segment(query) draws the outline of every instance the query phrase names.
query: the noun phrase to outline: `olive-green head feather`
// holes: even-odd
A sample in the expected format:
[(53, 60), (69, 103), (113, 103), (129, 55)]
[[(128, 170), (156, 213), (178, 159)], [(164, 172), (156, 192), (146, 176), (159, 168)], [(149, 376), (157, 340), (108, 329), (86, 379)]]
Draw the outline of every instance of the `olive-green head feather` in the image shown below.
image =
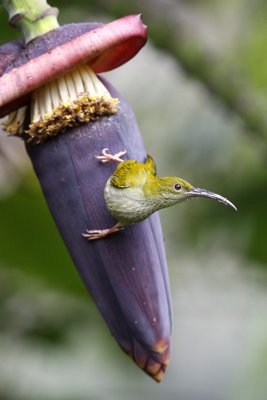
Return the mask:
[(158, 197), (158, 196), (178, 202), (180, 198), (182, 198), (194, 187), (186, 181), (178, 177), (166, 177), (160, 178), (156, 177), (155, 179), (148, 181), (144, 188), (145, 195), (149, 198), (154, 196)]
[(184, 180), (178, 177), (165, 177), (161, 178), (155, 178), (154, 180), (150, 180), (144, 187), (144, 192), (147, 198), (153, 198), (160, 203), (160, 208), (168, 207), (188, 199), (196, 197), (204, 197), (212, 199), (223, 203), (235, 209), (236, 208), (230, 201), (218, 194), (208, 191), (204, 189), (194, 188), (191, 184)]

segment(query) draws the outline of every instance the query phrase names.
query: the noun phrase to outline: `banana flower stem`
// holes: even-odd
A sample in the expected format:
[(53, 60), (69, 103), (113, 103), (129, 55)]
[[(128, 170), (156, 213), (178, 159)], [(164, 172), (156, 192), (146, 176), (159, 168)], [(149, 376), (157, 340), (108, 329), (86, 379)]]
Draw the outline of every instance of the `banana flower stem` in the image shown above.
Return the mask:
[(21, 30), (24, 36), (26, 44), (38, 36), (42, 35), (53, 29), (59, 27), (58, 20), (57, 22), (58, 8), (50, 7), (45, 0), (2, 0), (1, 2), (7, 11), (9, 15), (9, 19), (10, 25), (17, 28)]

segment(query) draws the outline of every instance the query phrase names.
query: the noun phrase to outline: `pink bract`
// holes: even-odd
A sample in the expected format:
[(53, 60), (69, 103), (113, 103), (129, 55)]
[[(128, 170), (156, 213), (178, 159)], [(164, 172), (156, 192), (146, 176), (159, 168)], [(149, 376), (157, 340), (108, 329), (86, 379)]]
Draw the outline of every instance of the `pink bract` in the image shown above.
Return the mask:
[(57, 47), (46, 53), (34, 58), (17, 68), (15, 68), (0, 77), (0, 118), (13, 110), (26, 104), (29, 100), (29, 95), (32, 91), (63, 74), (77, 65), (81, 64), (88, 63), (96, 73), (105, 72), (115, 68), (130, 60), (144, 45), (147, 39), (147, 28), (142, 22), (140, 15), (129, 15), (85, 33)]

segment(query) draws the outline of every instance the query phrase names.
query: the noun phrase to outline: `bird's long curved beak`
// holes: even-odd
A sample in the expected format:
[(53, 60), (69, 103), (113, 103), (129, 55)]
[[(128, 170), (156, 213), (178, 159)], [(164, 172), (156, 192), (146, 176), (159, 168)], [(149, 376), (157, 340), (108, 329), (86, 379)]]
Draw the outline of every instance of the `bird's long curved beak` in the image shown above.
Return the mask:
[(187, 192), (187, 194), (188, 198), (195, 197), (205, 197), (215, 200), (231, 207), (236, 210), (237, 210), (236, 206), (227, 199), (220, 195), (200, 188), (194, 188)]

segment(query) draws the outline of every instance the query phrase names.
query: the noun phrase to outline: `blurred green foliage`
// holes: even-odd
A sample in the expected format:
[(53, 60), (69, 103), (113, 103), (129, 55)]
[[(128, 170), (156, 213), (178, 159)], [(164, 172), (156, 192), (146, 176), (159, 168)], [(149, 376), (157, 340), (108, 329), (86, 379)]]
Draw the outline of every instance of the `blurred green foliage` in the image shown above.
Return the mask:
[[(68, 255), (45, 203), (41, 190), (37, 186), (28, 184), (26, 179), (19, 187), (13, 195), (0, 199), (0, 214), (1, 226), (0, 231), (1, 253), (1, 263), (6, 266), (16, 267), (23, 271), (46, 279), (52, 287), (57, 287), (61, 289), (81, 293), (86, 293)], [(31, 174), (30, 179), (36, 179)]]

